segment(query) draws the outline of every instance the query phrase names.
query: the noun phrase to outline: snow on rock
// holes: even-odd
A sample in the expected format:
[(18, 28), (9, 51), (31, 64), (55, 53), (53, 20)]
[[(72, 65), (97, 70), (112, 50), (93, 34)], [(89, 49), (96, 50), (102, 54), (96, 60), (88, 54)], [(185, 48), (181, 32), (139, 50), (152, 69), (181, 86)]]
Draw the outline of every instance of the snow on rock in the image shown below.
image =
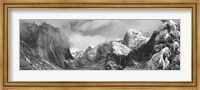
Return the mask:
[(177, 30), (177, 23), (172, 20), (168, 20), (167, 24), (168, 22), (168, 24), (171, 28), (171, 30)]
[(76, 48), (71, 48), (70, 51), (72, 55), (75, 59), (82, 57), (84, 52), (83, 50)]
[(163, 48), (160, 52), (153, 55), (151, 59), (148, 63), (149, 69), (157, 70), (158, 69), (166, 69), (170, 63), (168, 59), (170, 57), (171, 53), (170, 49), (168, 47), (164, 47), (166, 48)]
[(113, 52), (118, 55), (123, 55), (127, 56), (131, 50), (131, 49), (124, 45), (120, 43), (116, 42), (112, 42), (112, 44)]
[(176, 41), (174, 41), (174, 42), (170, 44), (170, 49), (174, 52), (178, 52), (176, 51), (180, 52), (178, 50), (180, 47), (179, 43)]
[(97, 55), (97, 51), (99, 47), (97, 46), (93, 48), (90, 46), (85, 50), (85, 52), (83, 54), (82, 59), (85, 59), (93, 61), (96, 55)]
[[(173, 69), (180, 70), (179, 66), (180, 66), (178, 58), (176, 57), (179, 57), (180, 51), (180, 29), (177, 29), (178, 26), (175, 25), (177, 25), (174, 21), (170, 20), (163, 20), (163, 24), (156, 30), (153, 32), (150, 39), (140, 47), (136, 49), (131, 51), (128, 56), (129, 60), (130, 61), (135, 60), (139, 62), (147, 62), (148, 64), (148, 65), (143, 64), (145, 70), (147, 65), (148, 66), (149, 66), (148, 69), (154, 69), (152, 70), (163, 69), (169, 70)], [(172, 63), (174, 58), (177, 58), (177, 59), (174, 60), (174, 63)], [(135, 35), (140, 35), (137, 33), (135, 33)], [(129, 61), (128, 63), (130, 63)]]
[(112, 61), (108, 61), (105, 66), (106, 70), (121, 70), (123, 68), (121, 66), (116, 64), (116, 62)]
[(159, 28), (159, 30), (167, 29), (172, 30), (177, 30), (178, 29), (177, 24), (175, 21), (171, 20), (160, 20), (163, 21), (163, 26), (162, 24)]
[(139, 32), (138, 31), (131, 28), (129, 28), (126, 33), (125, 35), (122, 43), (125, 45), (126, 45), (130, 48), (132, 49), (140, 46), (148, 41), (148, 38), (145, 37)]
[(171, 39), (171, 35), (169, 34), (167, 29), (163, 30), (162, 29), (156, 37), (155, 40), (157, 42), (166, 42), (170, 40)]
[(38, 26), (42, 25), (42, 23), (38, 21), (33, 22)]

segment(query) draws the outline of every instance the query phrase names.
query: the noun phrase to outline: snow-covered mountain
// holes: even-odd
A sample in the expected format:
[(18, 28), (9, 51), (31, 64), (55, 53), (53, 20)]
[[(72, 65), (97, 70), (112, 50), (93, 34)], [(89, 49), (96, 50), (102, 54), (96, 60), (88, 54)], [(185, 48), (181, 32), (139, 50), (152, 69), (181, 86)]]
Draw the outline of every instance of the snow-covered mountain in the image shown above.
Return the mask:
[(76, 59), (81, 58), (83, 56), (84, 50), (83, 50), (76, 48), (70, 48), (71, 55)]
[[(149, 32), (146, 36), (140, 32), (131, 28), (127, 29), (127, 31), (123, 38), (119, 40), (114, 40), (102, 43), (94, 47), (89, 46), (85, 51), (75, 48), (71, 48), (67, 47), (62, 44), (63, 40), (60, 36), (59, 29), (45, 23), (38, 24), (28, 23), (24, 23), (23, 28), (25, 32), (20, 33), (21, 42), (20, 43), (20, 69), (53, 69), (88, 70), (148, 70), (180, 70), (180, 28), (177, 28), (176, 22), (169, 20), (164, 20), (162, 25), (156, 30), (152, 33), (151, 37), (149, 37)], [(27, 67), (32, 64), (34, 66)], [(33, 53), (27, 53), (29, 52), (35, 52)]]
[(149, 38), (148, 38), (144, 36), (139, 32), (138, 31), (131, 28), (129, 28), (126, 33), (125, 35), (122, 43), (125, 45), (126, 45), (130, 48), (133, 49), (139, 47), (143, 44), (147, 42)]
[[(129, 60), (133, 62), (136, 61), (140, 62), (141, 66), (143, 66), (142, 69), (155, 69), (153, 70), (162, 69), (167, 69), (173, 70), (180, 69), (180, 49), (180, 34), (179, 30), (181, 29), (177, 29), (176, 26), (177, 26), (174, 21), (170, 20), (168, 21), (167, 21), (160, 26), (163, 28), (158, 28), (160, 29), (154, 31), (151, 37), (148, 41), (148, 42), (143, 44), (142, 46), (137, 49), (130, 52), (128, 56)], [(129, 69), (131, 68), (129, 67), (128, 67)], [(133, 67), (135, 66), (130, 66)]]

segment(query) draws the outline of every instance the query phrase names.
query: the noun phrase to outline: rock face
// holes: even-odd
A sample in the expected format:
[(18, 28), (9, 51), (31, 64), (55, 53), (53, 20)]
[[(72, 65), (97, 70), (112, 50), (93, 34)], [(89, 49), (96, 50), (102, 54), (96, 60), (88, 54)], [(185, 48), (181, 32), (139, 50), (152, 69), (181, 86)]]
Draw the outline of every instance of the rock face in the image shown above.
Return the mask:
[[(151, 37), (148, 42), (144, 44), (140, 47), (137, 49), (130, 52), (128, 56), (131, 61), (134, 60), (135, 60), (142, 63), (147, 62), (147, 64), (143, 64), (146, 66), (143, 68), (148, 69), (155, 69), (153, 70), (162, 69), (180, 69), (180, 62), (179, 58), (180, 50), (179, 48), (180, 44), (180, 33), (178, 29), (177, 30), (176, 25), (174, 21), (170, 20), (171, 21), (164, 22), (159, 29), (154, 31)], [(176, 68), (173, 67), (177, 66), (176, 67)]]
[[(107, 42), (102, 43), (94, 47), (94, 48), (89, 46), (85, 51), (79, 50), (75, 50), (71, 49), (71, 52), (67, 43), (62, 43), (66, 40), (63, 39), (59, 29), (45, 23), (38, 24), (34, 23), (23, 23), (20, 33), (20, 40), (21, 38), (20, 47), (20, 68), (25, 69), (54, 69), (87, 70), (180, 70), (180, 29), (178, 25), (174, 21), (170, 20), (162, 20), (163, 24), (158, 29), (153, 32), (150, 37), (149, 32), (144, 35), (136, 30), (132, 29), (128, 29), (123, 39), (121, 40), (115, 40)], [(42, 67), (43, 64), (46, 67)]]
[[(96, 65), (95, 67), (99, 67), (95, 69), (103, 69), (105, 70), (112, 69), (114, 70), (114, 67), (116, 68), (115, 69), (121, 69), (126, 66), (127, 62), (127, 57), (126, 57), (131, 50), (130, 48), (125, 45), (122, 44), (121, 41), (109, 41), (111, 42), (106, 42), (99, 45), (93, 48), (89, 47), (86, 50), (82, 58), (80, 58), (81, 65), (83, 65), (85, 67), (90, 67)], [(117, 65), (115, 66), (114, 66), (112, 65)], [(108, 68), (109, 67), (111, 68)]]
[(135, 30), (130, 28), (131, 29), (128, 29), (126, 34), (125, 35), (122, 43), (125, 45), (126, 45), (130, 48), (133, 49), (139, 47), (143, 44), (147, 42), (148, 39), (145, 37), (139, 32)]
[(99, 67), (99, 69), (104, 69), (108, 70), (109, 69), (113, 70), (118, 69), (122, 69), (126, 67), (129, 61), (128, 56), (132, 49), (134, 49), (140, 46), (148, 40), (149, 39), (145, 37), (137, 31), (131, 29), (129, 30), (128, 30), (123, 40), (115, 40), (103, 43), (93, 48), (89, 47), (86, 50), (83, 56), (80, 60), (83, 66), (94, 65), (94, 64), (98, 65), (95, 67)]
[(99, 47), (93, 48), (89, 46), (85, 51), (82, 58), (84, 58), (88, 60), (93, 61), (96, 55), (97, 51), (97, 48)]
[(113, 53), (115, 53), (117, 55), (123, 55), (127, 56), (131, 50), (131, 49), (124, 45), (118, 42), (112, 42)]
[(123, 68), (126, 66), (129, 60), (128, 61), (127, 56), (131, 50), (130, 48), (125, 45), (121, 44), (123, 43), (117, 42), (112, 42), (112, 44), (113, 54), (112, 54), (114, 58), (114, 61)]
[(70, 49), (72, 57), (75, 59), (81, 58), (83, 56), (84, 52), (83, 50), (75, 49)]
[(164, 48), (159, 52), (153, 55), (150, 61), (148, 61), (148, 64), (149, 68), (147, 68), (153, 70), (162, 69), (166, 69), (169, 65), (170, 63), (168, 59), (170, 57), (171, 53), (170, 49), (167, 47)]
[(32, 47), (31, 47), (23, 41), (20, 41), (20, 70), (62, 70), (62, 68), (61, 68), (56, 65), (52, 63), (47, 61), (47, 60), (42, 59), (34, 49), (33, 51)]
[(123, 68), (119, 65), (118, 65), (113, 61), (108, 61), (105, 66), (105, 69), (108, 70), (121, 70)]
[(73, 58), (70, 52), (68, 47), (66, 47), (64, 43), (63, 45), (63, 40), (60, 34), (60, 29), (58, 28), (56, 28), (48, 24), (44, 23), (43, 23), (39, 25), (35, 23), (28, 23), (24, 22), (20, 24), (24, 24), (21, 26), (20, 27), (20, 40), (23, 41), (29, 45), (30, 45), (30, 47), (36, 51), (40, 57), (64, 69), (65, 67), (64, 60), (67, 59), (73, 59)]

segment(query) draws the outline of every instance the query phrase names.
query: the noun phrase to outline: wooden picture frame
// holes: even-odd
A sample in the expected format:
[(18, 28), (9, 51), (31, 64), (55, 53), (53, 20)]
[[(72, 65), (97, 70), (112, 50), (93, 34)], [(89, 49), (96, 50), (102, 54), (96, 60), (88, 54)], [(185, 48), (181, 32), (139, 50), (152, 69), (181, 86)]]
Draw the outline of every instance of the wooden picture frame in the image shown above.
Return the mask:
[[(1, 57), (0, 62), (0, 76), (2, 76), (0, 80), (1, 80), (0, 86), (2, 89), (9, 90), (23, 90), (21, 89), (27, 90), (25, 89), (33, 90), (37, 89), (37, 90), (56, 89), (60, 90), (64, 89), (75, 90), (73, 89), (82, 90), (99, 90), (104, 89), (111, 90), (118, 89), (123, 90), (123, 89), (127, 90), (132, 89), (158, 90), (162, 89), (167, 90), (198, 90), (200, 86), (200, 82), (199, 78), (200, 74), (199, 71), (200, 65), (199, 58), (200, 58), (198, 53), (199, 49), (198, 45), (199, 43), (199, 39), (198, 35), (200, 34), (198, 30), (199, 30), (199, 3), (200, 1), (196, 0), (169, 0), (171, 1), (165, 0), (161, 1), (157, 0), (149, 1), (150, 0), (145, 1), (135, 0), (136, 1), (130, 0), (123, 1), (119, 0), (90, 0), (82, 1), (76, 0), (78, 1), (70, 0), (67, 1), (61, 0), (56, 1), (52, 0), (43, 0), (45, 1), (31, 0), (27, 1), (25, 0), (21, 0), (17, 1), (13, 0), (3, 0), (5, 1), (1, 1), (2, 18), (1, 25), (2, 27), (0, 33), (0, 44), (1, 48), (0, 57)], [(9, 60), (8, 53), (8, 49), (9, 42), (8, 44), (9, 36), (8, 34), (9, 30), (9, 25), (8, 18), (9, 14), (8, 12), (10, 8), (39, 8), (37, 9), (44, 8), (98, 8), (159, 8), (191, 8), (192, 10), (192, 71), (191, 76), (192, 74), (192, 82), (158, 82), (154, 81), (148, 82), (111, 82), (75, 82), (57, 82), (53, 81), (47, 82), (9, 82), (8, 79), (8, 64)]]

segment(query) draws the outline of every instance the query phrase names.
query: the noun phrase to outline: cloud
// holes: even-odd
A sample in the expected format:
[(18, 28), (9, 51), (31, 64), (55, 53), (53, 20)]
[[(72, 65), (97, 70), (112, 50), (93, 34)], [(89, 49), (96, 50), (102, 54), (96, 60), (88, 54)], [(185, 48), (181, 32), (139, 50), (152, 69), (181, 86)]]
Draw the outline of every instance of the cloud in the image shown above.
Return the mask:
[(89, 46), (94, 47), (101, 43), (105, 42), (106, 40), (106, 38), (102, 36), (98, 35), (92, 36), (85, 36), (79, 33), (74, 33), (69, 36), (69, 40), (71, 47), (69, 48), (76, 48), (85, 49)]
[(101, 27), (111, 24), (118, 22), (120, 21), (118, 20), (87, 20), (89, 21), (81, 22), (81, 24), (77, 25), (75, 28), (76, 30), (81, 31), (85, 31), (96, 30)]
[[(77, 48), (86, 49), (89, 45), (93, 47), (101, 43), (112, 40), (119, 39), (123, 39), (127, 29), (132, 28), (139, 31), (143, 32), (147, 31), (151, 31), (152, 32), (158, 28), (158, 26), (162, 24), (160, 20), (117, 20), (101, 20), (81, 19), (58, 19), (60, 20), (52, 19), (28, 19), (22, 21), (33, 22), (37, 22), (35, 23), (39, 24), (42, 22), (46, 22), (49, 24), (50, 24), (55, 27), (59, 27), (61, 31), (60, 31), (63, 41), (64, 44), (70, 44), (70, 48)], [(180, 20), (176, 20), (179, 21), (180, 23)]]

